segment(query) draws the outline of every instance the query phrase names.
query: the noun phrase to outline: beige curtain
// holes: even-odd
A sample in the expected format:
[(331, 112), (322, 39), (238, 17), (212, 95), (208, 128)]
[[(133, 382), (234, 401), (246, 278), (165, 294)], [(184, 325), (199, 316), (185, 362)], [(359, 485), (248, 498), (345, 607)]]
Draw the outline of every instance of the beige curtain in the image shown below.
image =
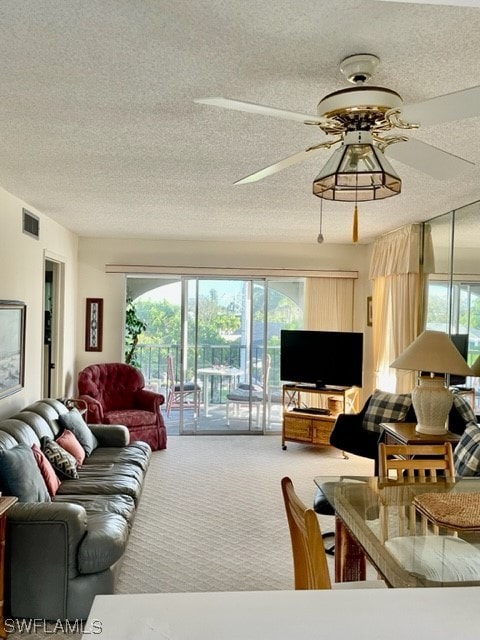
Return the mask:
[(374, 244), (370, 268), (370, 277), (373, 281), (373, 339), (375, 386), (384, 390), (402, 393), (411, 391), (415, 383), (414, 372), (391, 369), (389, 364), (417, 337), (420, 328), (421, 304), (423, 285), (420, 269), (421, 243), (421, 225), (415, 224), (400, 229), (378, 239)]
[(354, 280), (349, 278), (306, 278), (305, 285), (304, 324), (305, 329), (317, 330), (353, 331)]

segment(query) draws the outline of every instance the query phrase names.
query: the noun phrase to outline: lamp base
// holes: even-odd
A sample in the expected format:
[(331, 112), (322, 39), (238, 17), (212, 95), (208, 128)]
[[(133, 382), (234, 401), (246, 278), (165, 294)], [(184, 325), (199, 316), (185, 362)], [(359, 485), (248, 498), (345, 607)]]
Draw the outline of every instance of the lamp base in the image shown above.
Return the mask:
[(453, 397), (451, 391), (445, 387), (445, 382), (444, 378), (420, 377), (418, 386), (416, 386), (412, 392), (412, 403), (418, 422), (416, 426), (416, 432), (428, 435), (444, 435), (447, 431), (447, 420), (449, 412), (453, 403)]

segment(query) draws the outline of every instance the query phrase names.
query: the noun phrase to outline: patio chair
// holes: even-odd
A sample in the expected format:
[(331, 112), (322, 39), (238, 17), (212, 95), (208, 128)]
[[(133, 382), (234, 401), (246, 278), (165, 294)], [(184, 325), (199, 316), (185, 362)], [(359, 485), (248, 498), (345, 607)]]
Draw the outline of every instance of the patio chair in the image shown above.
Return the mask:
[(182, 384), (176, 380), (174, 369), (174, 364), (172, 356), (168, 354), (167, 359), (167, 389), (166, 414), (169, 418), (172, 409), (178, 409), (182, 406), (189, 405), (199, 414), (200, 410), (200, 403), (202, 387), (195, 382), (185, 382)]
[[(289, 477), (284, 477), (281, 481), (282, 490), (291, 540), (294, 569), (294, 584), (296, 590), (323, 589), (331, 589), (332, 587), (327, 560), (318, 519), (313, 509), (306, 507), (295, 492), (293, 484)], [(341, 583), (347, 588), (383, 588), (387, 585), (380, 580)]]
[[(261, 385), (255, 384), (241, 384), (232, 392), (226, 395), (226, 416), (227, 426), (230, 426), (230, 414), (232, 405), (238, 409), (241, 405), (245, 406), (255, 408), (256, 412), (255, 421), (256, 428), (260, 429), (260, 410), (263, 405), (264, 400), (269, 398), (264, 394), (268, 392), (268, 384), (271, 365), (271, 357), (268, 353), (266, 357), (266, 366)], [(267, 410), (269, 408), (267, 404)]]

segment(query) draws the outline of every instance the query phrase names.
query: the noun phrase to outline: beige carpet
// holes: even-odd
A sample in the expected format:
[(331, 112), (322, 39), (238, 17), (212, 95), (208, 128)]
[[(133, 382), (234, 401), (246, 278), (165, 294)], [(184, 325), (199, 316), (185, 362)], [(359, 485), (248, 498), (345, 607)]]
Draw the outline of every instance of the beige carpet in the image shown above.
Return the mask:
[[(310, 506), (315, 490), (313, 479), (315, 475), (371, 475), (374, 469), (371, 461), (353, 456), (346, 461), (338, 450), (331, 448), (317, 448), (289, 443), (287, 451), (282, 451), (280, 436), (184, 436), (170, 437), (167, 450), (154, 453), (117, 588), (118, 593), (199, 591), (272, 590), (293, 588), (293, 576), (290, 543), (280, 486), (281, 477), (290, 476), (300, 497)], [(332, 529), (333, 517), (322, 517), (321, 522), (323, 530)], [(28, 636), (34, 638), (46, 638), (52, 635), (39, 633)], [(25, 638), (25, 634), (11, 634), (10, 639)], [(73, 634), (61, 634), (62, 638), (79, 638)]]

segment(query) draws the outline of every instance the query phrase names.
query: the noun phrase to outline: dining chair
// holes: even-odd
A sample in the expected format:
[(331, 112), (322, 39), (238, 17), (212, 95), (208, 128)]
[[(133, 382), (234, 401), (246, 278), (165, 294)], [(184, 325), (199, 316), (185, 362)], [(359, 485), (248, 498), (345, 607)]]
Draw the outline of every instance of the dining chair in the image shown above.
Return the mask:
[(407, 480), (415, 477), (435, 479), (439, 475), (443, 477), (454, 478), (454, 470), (453, 451), (450, 442), (439, 444), (424, 444), (402, 445), (379, 443), (379, 477), (384, 478), (393, 477), (398, 481)]
[(174, 371), (174, 364), (172, 356), (169, 354), (167, 357), (167, 391), (166, 414), (168, 418), (172, 409), (179, 408), (184, 403), (191, 405), (198, 414), (200, 411), (200, 403), (202, 387), (195, 382), (185, 382), (181, 384), (176, 379)]
[[(433, 483), (440, 478), (453, 482), (455, 481), (453, 450), (450, 442), (435, 444), (420, 444), (402, 445), (379, 443), (379, 477), (388, 481), (393, 481), (397, 488), (397, 492), (401, 490), (401, 485), (411, 483), (416, 477), (417, 481)], [(399, 533), (416, 534), (418, 515), (422, 533), (426, 534), (430, 531), (436, 535), (439, 531), (438, 527), (430, 522), (423, 514), (419, 514), (413, 503), (409, 498), (404, 505), (402, 500), (395, 507), (401, 516), (400, 521), (403, 525)], [(386, 540), (388, 536), (388, 525), (389, 509), (383, 508), (380, 515), (382, 537)], [(393, 485), (389, 489), (394, 490)]]
[(267, 400), (267, 412), (269, 408), (268, 401), (268, 388), (271, 363), (271, 356), (267, 353), (265, 371), (263, 376), (261, 385), (253, 384), (241, 384), (233, 391), (226, 396), (226, 416), (227, 426), (229, 426), (232, 405), (238, 408), (242, 405), (254, 408), (256, 412), (255, 421), (256, 428), (260, 429), (260, 411), (265, 399)]
[[(290, 534), (294, 569), (294, 585), (296, 590), (325, 589), (331, 589), (332, 585), (324, 546), (318, 519), (313, 509), (307, 507), (296, 494), (292, 481), (289, 477), (282, 477), (281, 486)], [(341, 587), (350, 588), (385, 588), (385, 583), (380, 580), (351, 582), (334, 584), (333, 588)]]

